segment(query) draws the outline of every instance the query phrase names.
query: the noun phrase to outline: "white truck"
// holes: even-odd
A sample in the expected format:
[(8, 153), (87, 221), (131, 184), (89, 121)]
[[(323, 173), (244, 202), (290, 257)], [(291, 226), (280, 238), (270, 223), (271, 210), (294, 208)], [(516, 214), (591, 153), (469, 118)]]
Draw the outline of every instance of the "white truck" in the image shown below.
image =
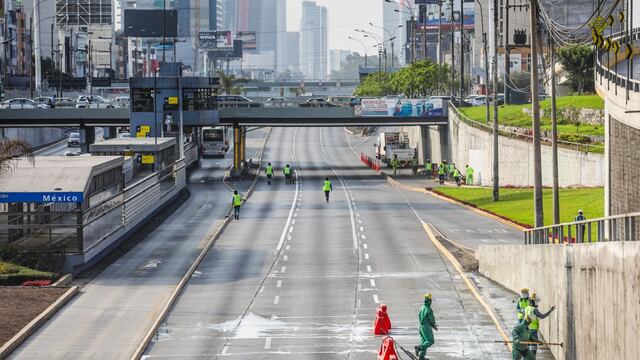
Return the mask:
[(383, 162), (389, 164), (396, 154), (401, 166), (409, 166), (416, 150), (409, 147), (408, 138), (407, 133), (391, 132), (387, 132), (385, 133), (379, 133), (377, 143), (373, 145), (376, 147), (376, 158), (380, 159)]

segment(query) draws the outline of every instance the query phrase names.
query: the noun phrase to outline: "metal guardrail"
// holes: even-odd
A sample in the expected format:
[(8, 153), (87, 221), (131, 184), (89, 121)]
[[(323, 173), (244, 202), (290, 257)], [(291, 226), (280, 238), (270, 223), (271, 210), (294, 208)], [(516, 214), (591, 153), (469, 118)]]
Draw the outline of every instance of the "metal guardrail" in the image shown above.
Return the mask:
[[(584, 144), (559, 140), (558, 141), (558, 146), (565, 148), (583, 152), (604, 153), (604, 146), (602, 145)], [(450, 104), (450, 110), (451, 108), (459, 119), (466, 124), (492, 134), (494, 129), (490, 126), (476, 121), (469, 118), (460, 112), (459, 109), (452, 104)], [(524, 141), (532, 143), (533, 141), (533, 136), (531, 135), (515, 132), (503, 130), (499, 130), (498, 132), (500, 136)], [(542, 138), (541, 140), (542, 144), (551, 146), (552, 143), (551, 139)]]
[[(611, 54), (598, 52), (596, 59), (595, 76), (599, 75), (601, 79), (596, 79), (602, 87), (603, 83), (603, 79), (610, 82), (619, 87), (635, 92), (640, 92), (640, 80), (634, 79), (630, 79), (626, 76), (620, 75), (613, 69), (608, 68), (603, 62), (602, 64), (601, 55), (606, 54), (608, 60)], [(613, 40), (623, 40), (623, 42), (631, 41), (632, 44), (634, 40), (640, 40), (640, 28), (634, 28), (630, 39), (626, 31), (613, 33), (610, 37)], [(616, 68), (618, 64), (617, 55), (614, 55), (613, 60), (614, 65)]]
[(528, 229), (524, 231), (524, 239), (526, 245), (539, 244), (577, 243), (609, 242), (614, 241), (634, 241), (639, 239), (639, 233), (640, 227), (636, 226), (640, 219), (640, 213), (636, 213), (624, 214), (601, 218), (547, 226), (533, 229)]

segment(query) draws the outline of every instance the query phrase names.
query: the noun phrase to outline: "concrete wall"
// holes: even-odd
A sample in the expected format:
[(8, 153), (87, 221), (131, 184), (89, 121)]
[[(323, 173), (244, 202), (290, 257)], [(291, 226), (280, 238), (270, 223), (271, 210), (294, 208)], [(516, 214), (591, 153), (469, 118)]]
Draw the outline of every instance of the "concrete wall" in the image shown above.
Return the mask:
[(65, 138), (66, 134), (63, 128), (5, 128), (0, 130), (0, 139), (13, 139), (17, 138), (25, 140), (30, 144), (32, 148), (36, 148), (53, 143)]
[[(435, 162), (439, 162), (444, 159), (452, 161), (462, 170), (467, 163), (476, 169), (475, 181), (481, 185), (488, 186), (492, 184), (492, 160), (493, 154), (491, 133), (471, 126), (461, 121), (454, 111), (449, 111), (449, 119), (450, 123), (448, 127), (414, 127), (402, 129), (408, 132), (413, 146), (422, 143), (421, 162), (428, 158)], [(605, 181), (605, 171), (604, 158), (603, 154), (585, 153), (580, 151), (564, 148), (559, 148), (559, 182), (561, 187), (576, 186), (603, 186)], [(533, 145), (526, 141), (500, 136), (499, 141), (499, 172), (501, 185), (528, 186), (533, 186)], [(543, 185), (552, 186), (552, 162), (551, 146), (542, 145), (543, 171)]]
[(551, 347), (557, 360), (635, 359), (640, 351), (640, 342), (637, 338), (637, 330), (640, 317), (640, 269), (637, 265), (640, 258), (640, 242), (618, 242), (614, 243), (567, 245), (535, 245), (481, 246), (477, 252), (481, 273), (515, 292), (526, 286), (541, 297), (540, 307), (543, 312), (555, 304), (558, 309), (546, 319), (541, 321), (541, 331), (547, 341), (564, 342), (564, 347)]

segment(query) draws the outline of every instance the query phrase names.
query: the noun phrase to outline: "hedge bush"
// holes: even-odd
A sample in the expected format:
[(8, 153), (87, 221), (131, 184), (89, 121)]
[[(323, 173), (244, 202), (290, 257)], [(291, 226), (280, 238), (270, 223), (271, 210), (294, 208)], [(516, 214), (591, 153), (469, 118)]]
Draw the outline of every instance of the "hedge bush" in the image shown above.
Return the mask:
[(27, 267), (5, 262), (0, 262), (0, 286), (13, 286), (20, 285), (28, 281), (41, 280), (49, 280), (54, 281), (57, 277), (57, 275), (53, 273), (34, 270)]

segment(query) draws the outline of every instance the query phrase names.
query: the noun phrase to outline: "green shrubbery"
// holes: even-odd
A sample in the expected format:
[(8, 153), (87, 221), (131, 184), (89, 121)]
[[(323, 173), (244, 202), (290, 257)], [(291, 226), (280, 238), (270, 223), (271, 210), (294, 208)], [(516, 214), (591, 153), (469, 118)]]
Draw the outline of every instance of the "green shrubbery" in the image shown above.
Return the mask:
[(27, 281), (42, 280), (48, 280), (52, 281), (56, 279), (57, 275), (53, 273), (34, 270), (27, 267), (5, 262), (0, 262), (0, 286), (11, 286), (20, 285)]

